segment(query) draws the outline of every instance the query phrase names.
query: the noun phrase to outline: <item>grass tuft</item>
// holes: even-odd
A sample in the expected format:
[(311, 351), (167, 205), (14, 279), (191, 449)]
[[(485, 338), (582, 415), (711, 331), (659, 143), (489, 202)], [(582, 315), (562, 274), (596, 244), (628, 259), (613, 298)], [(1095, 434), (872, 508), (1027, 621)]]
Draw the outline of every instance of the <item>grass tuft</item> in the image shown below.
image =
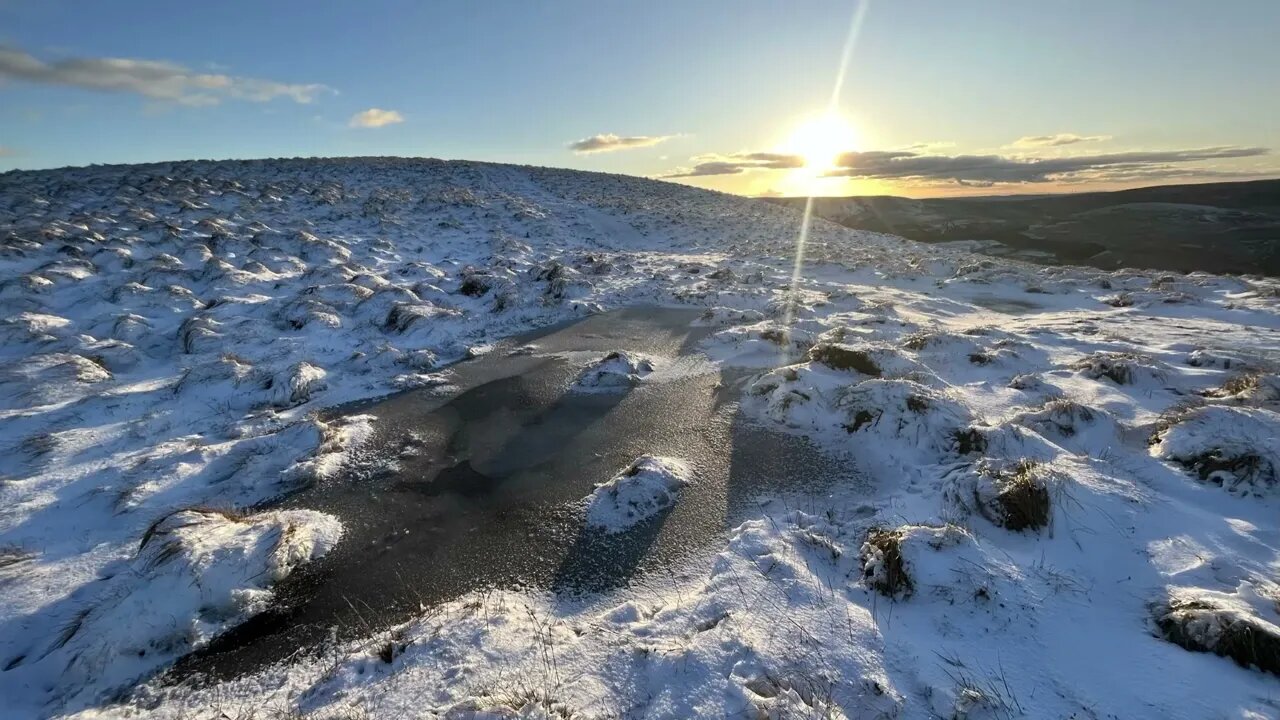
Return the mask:
[(1148, 439), (1148, 445), (1158, 444), (1169, 429), (1185, 420), (1197, 410), (1205, 404), (1203, 400), (1192, 396), (1172, 405), (1164, 410), (1157, 418), (1153, 427), (1152, 432)]
[(1050, 513), (1050, 499), (1047, 484), (1035, 473), (1035, 463), (1024, 459), (1017, 466), (1012, 474), (1002, 477), (1001, 488), (995, 499), (995, 503), (1002, 515), (996, 522), (1009, 530), (1018, 531), (1029, 529), (1035, 530), (1048, 525)]
[(187, 508), (182, 508), (161, 516), (151, 523), (144, 532), (138, 547), (138, 551), (144, 549), (150, 541), (168, 533), (160, 528), (165, 521), (177, 514), (184, 512), (191, 512), (206, 515), (218, 515), (232, 522), (241, 522), (250, 517), (251, 513), (231, 507), (211, 506), (194, 506)]
[(32, 553), (28, 552), (17, 546), (0, 546), (0, 569), (11, 567), (31, 560), (36, 556)]
[(1211, 653), (1232, 659), (1243, 667), (1255, 667), (1275, 675), (1280, 675), (1280, 638), (1270, 626), (1242, 613), (1223, 610), (1204, 600), (1192, 599), (1174, 599), (1156, 608), (1155, 622), (1161, 637), (1190, 651)]
[(889, 597), (908, 597), (913, 591), (913, 584), (906, 570), (901, 550), (902, 532), (895, 529), (874, 528), (869, 532), (862, 549), (863, 569), (864, 577), (872, 588)]
[(810, 361), (819, 363), (837, 370), (851, 370), (874, 377), (879, 377), (883, 371), (867, 352), (836, 344), (821, 343), (810, 349), (808, 356)]
[[(1102, 352), (1093, 354), (1074, 363), (1071, 368), (1092, 379), (1108, 378), (1118, 385), (1133, 384), (1138, 378), (1139, 370), (1148, 369), (1143, 366), (1148, 360), (1142, 356), (1133, 353), (1113, 352)], [(1151, 368), (1152, 374), (1158, 377), (1160, 373)]]
[(972, 453), (983, 453), (987, 450), (988, 442), (985, 436), (977, 429), (973, 427), (955, 431), (953, 434), (956, 452), (961, 455), (966, 455)]

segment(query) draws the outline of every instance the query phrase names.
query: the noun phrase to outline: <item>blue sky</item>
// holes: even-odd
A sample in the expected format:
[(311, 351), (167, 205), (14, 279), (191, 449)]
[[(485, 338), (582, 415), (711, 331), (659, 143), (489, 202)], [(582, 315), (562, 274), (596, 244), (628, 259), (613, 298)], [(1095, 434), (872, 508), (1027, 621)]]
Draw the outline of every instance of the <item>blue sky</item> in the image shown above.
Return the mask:
[[(0, 0), (0, 169), (195, 158), (355, 155), (410, 155), (540, 164), (656, 176), (685, 175), (679, 181), (735, 192), (891, 192), (914, 195), (1055, 190), (1280, 175), (1280, 95), (1272, 87), (1280, 70), (1280, 1), (1025, 2), (873, 0), (866, 6), (838, 103), (828, 103), (856, 2), (545, 2), (178, 3)], [(609, 134), (643, 139), (608, 152), (575, 153), (569, 142)], [(351, 127), (353, 116), (374, 107), (402, 120), (375, 127)], [(821, 163), (795, 149), (816, 144), (852, 154)], [(815, 140), (805, 119), (831, 114), (840, 120)], [(108, 58), (146, 62), (126, 67), (59, 62)], [(1026, 165), (1063, 157), (1080, 159), (1063, 165)]]

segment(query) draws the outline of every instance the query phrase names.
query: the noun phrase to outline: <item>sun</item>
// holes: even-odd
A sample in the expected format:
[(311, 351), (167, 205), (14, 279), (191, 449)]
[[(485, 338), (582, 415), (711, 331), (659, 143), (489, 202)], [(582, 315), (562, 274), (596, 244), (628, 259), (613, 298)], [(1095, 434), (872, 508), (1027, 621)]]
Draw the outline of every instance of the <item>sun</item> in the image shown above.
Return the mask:
[(833, 169), (840, 154), (857, 149), (858, 143), (858, 135), (854, 127), (840, 115), (833, 113), (827, 113), (806, 119), (796, 126), (781, 148), (784, 152), (801, 156), (805, 163), (805, 168), (817, 171)]

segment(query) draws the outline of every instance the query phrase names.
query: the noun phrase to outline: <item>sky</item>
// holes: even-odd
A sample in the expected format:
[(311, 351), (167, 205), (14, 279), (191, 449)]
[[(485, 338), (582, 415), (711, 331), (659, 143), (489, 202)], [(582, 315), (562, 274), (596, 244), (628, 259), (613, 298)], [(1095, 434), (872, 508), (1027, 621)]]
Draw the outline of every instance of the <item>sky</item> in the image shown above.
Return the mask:
[(905, 0), (748, 0), (480, 2), (111, 2), (0, 0), (0, 170), (206, 158), (391, 155), (509, 162), (641, 175), (746, 195), (900, 194), (914, 197), (1094, 190), (1164, 183), (1280, 177), (1279, 3), (1274, 0), (1079, 0), (1068, 2)]

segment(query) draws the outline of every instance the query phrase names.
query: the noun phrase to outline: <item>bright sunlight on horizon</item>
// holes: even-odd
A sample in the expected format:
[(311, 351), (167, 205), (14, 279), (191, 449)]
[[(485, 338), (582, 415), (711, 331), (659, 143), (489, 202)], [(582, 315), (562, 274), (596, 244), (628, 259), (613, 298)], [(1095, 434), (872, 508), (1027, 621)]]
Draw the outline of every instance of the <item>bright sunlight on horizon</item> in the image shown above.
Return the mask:
[(836, 178), (831, 175), (838, 167), (838, 160), (844, 153), (858, 151), (862, 145), (857, 131), (849, 121), (835, 112), (826, 112), (809, 117), (797, 124), (785, 140), (778, 147), (778, 152), (798, 156), (802, 162), (800, 166), (788, 171), (787, 176), (780, 181), (781, 185), (791, 190), (788, 194), (804, 195), (808, 194), (823, 195)]

